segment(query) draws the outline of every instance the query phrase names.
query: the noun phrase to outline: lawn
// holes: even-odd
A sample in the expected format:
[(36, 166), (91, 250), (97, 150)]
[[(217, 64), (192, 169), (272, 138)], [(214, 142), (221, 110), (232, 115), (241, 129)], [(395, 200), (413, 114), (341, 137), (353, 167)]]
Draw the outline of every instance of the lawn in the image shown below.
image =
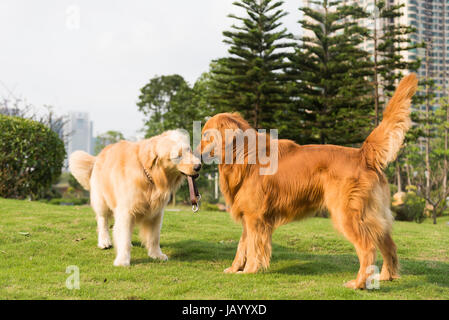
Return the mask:
[[(379, 290), (353, 291), (342, 286), (345, 282), (354, 278), (358, 268), (358, 262), (353, 246), (334, 230), (329, 219), (315, 218), (281, 227), (274, 233), (272, 262), (269, 270), (258, 274), (222, 274), (223, 270), (231, 264), (242, 228), (233, 222), (227, 213), (204, 211), (194, 214), (188, 208), (182, 208), (178, 211), (166, 211), (161, 238), (162, 251), (170, 257), (165, 263), (149, 259), (134, 232), (131, 267), (123, 268), (113, 267), (114, 250), (101, 250), (96, 247), (96, 226), (93, 212), (89, 206), (55, 206), (36, 202), (0, 199), (0, 299), (7, 299), (449, 299), (449, 226), (447, 217), (441, 218), (436, 226), (427, 221), (421, 224), (410, 222), (395, 222), (394, 235), (401, 264), (401, 278), (392, 282), (381, 282)], [(70, 290), (66, 288), (66, 268), (72, 265), (78, 266), (80, 271), (80, 290)], [(381, 256), (376, 265), (381, 266)]]

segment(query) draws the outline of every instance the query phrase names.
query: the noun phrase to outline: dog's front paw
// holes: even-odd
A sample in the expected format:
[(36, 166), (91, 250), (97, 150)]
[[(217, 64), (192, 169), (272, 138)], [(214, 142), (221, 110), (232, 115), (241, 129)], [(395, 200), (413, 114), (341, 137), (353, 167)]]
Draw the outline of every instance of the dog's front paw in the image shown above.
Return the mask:
[(130, 266), (130, 259), (123, 258), (119, 258), (117, 257), (114, 261), (113, 265), (116, 266)]
[(112, 247), (112, 243), (110, 239), (99, 239), (98, 242), (98, 247), (101, 249), (108, 249)]
[(167, 261), (168, 259), (167, 255), (166, 255), (162, 253), (150, 253), (147, 255), (151, 258), (163, 261)]

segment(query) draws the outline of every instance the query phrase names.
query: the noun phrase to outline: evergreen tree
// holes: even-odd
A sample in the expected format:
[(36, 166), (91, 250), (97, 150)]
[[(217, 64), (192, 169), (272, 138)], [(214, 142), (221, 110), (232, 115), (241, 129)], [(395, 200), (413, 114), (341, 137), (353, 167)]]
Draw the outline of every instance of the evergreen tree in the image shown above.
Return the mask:
[(352, 6), (342, 5), (342, 1), (331, 1), (324, 0), (315, 2), (320, 8), (305, 7), (300, 9), (304, 14), (304, 19), (300, 22), (305, 32), (294, 53), (290, 55), (291, 66), (287, 71), (293, 81), (291, 90), (292, 98), (292, 108), (288, 111), (295, 122), (290, 126), (289, 137), (303, 143), (339, 144), (350, 145), (362, 142), (372, 128), (370, 117), (373, 99), (371, 95), (372, 89), (367, 78), (371, 73), (371, 63), (367, 52), (359, 48), (367, 33), (367, 29), (360, 26), (358, 20), (367, 16), (364, 10), (356, 5)]
[(408, 70), (415, 71), (419, 68), (421, 62), (417, 59), (413, 60), (406, 60), (403, 53), (410, 50), (414, 50), (424, 45), (413, 40), (413, 34), (417, 31), (414, 27), (407, 25), (402, 25), (398, 23), (398, 19), (404, 14), (400, 11), (406, 4), (394, 4), (388, 3), (384, 0), (374, 0), (374, 9), (370, 16), (372, 22), (369, 34), (367, 38), (373, 41), (373, 49), (372, 53), (374, 80), (375, 126), (381, 121), (381, 114), (384, 106), (393, 93), (397, 83), (403, 76), (402, 71)]
[(216, 111), (238, 111), (256, 128), (273, 128), (276, 124), (276, 118), (286, 107), (288, 101), (284, 84), (285, 80), (281, 71), (284, 67), (286, 54), (285, 49), (293, 45), (288, 40), (291, 36), (286, 29), (281, 27), (281, 20), (287, 13), (282, 10), (283, 1), (261, 0), (240, 0), (233, 3), (246, 11), (246, 16), (240, 17), (232, 14), (228, 16), (238, 21), (238, 25), (232, 25), (231, 30), (222, 32), (225, 38), (224, 43), (229, 45), (229, 56), (216, 61), (213, 69), (215, 94), (212, 102), (217, 106)]

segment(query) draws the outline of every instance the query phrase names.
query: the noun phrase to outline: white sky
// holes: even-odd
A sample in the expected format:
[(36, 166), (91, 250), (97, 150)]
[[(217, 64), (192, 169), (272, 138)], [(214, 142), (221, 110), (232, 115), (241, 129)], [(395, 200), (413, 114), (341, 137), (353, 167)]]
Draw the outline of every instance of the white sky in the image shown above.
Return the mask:
[[(24, 98), (34, 106), (53, 105), (58, 113), (62, 114), (71, 111), (88, 111), (94, 123), (94, 135), (110, 130), (119, 130), (128, 137), (135, 136), (143, 125), (143, 118), (136, 105), (140, 89), (155, 75), (180, 74), (191, 84), (206, 70), (211, 60), (227, 55), (227, 48), (223, 43), (222, 31), (229, 28), (233, 21), (226, 14), (240, 12), (232, 4), (233, 0), (69, 0), (1, 0), (0, 5), (0, 97), (8, 97), (7, 87), (16, 96)], [(283, 7), (290, 13), (284, 20), (289, 32), (299, 34), (300, 25), (296, 23), (300, 18), (298, 8), (302, 5), (301, 0), (286, 0)]]

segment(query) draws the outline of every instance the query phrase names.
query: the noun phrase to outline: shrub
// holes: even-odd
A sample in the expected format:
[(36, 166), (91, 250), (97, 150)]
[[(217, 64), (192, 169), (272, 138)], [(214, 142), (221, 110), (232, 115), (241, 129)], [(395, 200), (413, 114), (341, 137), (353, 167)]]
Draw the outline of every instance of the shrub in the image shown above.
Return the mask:
[(44, 196), (59, 177), (65, 156), (64, 144), (57, 134), (43, 124), (27, 119), (15, 117), (0, 115), (0, 196), (7, 198), (16, 198), (20, 199), (27, 198), (36, 199)]
[(200, 207), (202, 210), (209, 211), (220, 211), (217, 204), (212, 204), (208, 202), (202, 202)]
[(396, 220), (409, 221), (415, 221), (419, 223), (423, 221), (425, 217), (424, 212), (425, 204), (425, 200), (417, 195), (415, 186), (407, 186), (407, 191), (403, 200), (403, 203), (395, 206), (392, 206), (392, 210), (395, 214)]

